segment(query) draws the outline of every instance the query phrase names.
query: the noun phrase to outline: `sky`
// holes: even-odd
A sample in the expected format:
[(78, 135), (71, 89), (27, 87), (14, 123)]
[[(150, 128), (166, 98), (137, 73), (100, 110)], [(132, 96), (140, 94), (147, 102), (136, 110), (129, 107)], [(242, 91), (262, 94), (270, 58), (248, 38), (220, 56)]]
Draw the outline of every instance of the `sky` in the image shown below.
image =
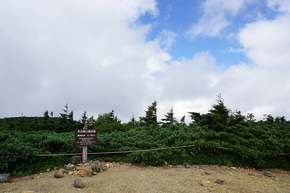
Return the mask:
[(25, 0), (0, 0), (0, 118), (24, 116), (42, 116), (46, 109), (58, 117), (67, 103), (75, 118), (79, 120), (85, 111), (89, 117), (114, 111), (116, 116), (124, 122), (128, 122), (133, 117), (138, 118), (144, 116), (148, 107), (156, 100), (159, 121), (173, 107), (174, 116), (179, 120), (182, 116), (186, 116), (186, 122), (190, 122), (189, 112), (207, 113), (217, 101), (217, 95), (221, 94), (225, 105), (234, 112), (239, 110), (244, 115), (252, 112), (257, 120), (263, 119), (265, 114), (270, 114), (275, 117), (282, 116), (290, 120), (290, 0), (130, 0), (108, 0), (104, 1), (94, 0)]

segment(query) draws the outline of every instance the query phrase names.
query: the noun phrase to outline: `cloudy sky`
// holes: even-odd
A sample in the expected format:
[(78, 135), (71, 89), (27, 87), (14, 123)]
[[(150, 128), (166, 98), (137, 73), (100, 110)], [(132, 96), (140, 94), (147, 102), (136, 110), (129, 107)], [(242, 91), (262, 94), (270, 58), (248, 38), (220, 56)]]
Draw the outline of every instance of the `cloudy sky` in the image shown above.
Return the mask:
[(270, 114), (274, 116), (285, 116), (288, 121), (290, 116), (290, 0), (284, 0), (124, 0), (43, 0), (0, 0), (0, 117), (29, 116), (42, 116), (44, 111), (53, 111), (57, 117), (67, 103), (74, 112), (77, 121), (85, 110), (88, 116), (94, 116), (114, 110), (116, 115), (124, 122), (129, 121), (132, 116), (136, 118), (144, 116), (148, 106), (155, 100), (157, 101), (158, 116), (160, 120), (173, 107), (175, 115), (179, 120), (184, 115), (189, 123), (188, 112), (196, 112), (207, 113), (211, 106), (216, 103), (217, 95), (221, 94), (227, 107), (234, 111), (239, 110), (243, 114), (254, 113), (256, 119), (262, 119), (264, 114)]

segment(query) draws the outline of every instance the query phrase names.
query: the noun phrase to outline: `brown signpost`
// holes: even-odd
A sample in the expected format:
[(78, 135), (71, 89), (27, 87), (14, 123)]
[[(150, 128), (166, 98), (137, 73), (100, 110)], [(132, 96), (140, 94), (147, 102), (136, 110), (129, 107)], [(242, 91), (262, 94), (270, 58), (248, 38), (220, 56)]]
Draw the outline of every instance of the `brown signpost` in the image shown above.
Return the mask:
[(87, 124), (86, 122), (83, 129), (76, 129), (75, 132), (75, 145), (78, 146), (83, 146), (83, 148), (82, 159), (83, 163), (87, 163), (87, 146), (90, 145), (96, 145), (97, 143), (97, 130), (91, 129), (87, 129)]
[(91, 129), (76, 129), (75, 132), (75, 145), (78, 146), (97, 145), (97, 130)]

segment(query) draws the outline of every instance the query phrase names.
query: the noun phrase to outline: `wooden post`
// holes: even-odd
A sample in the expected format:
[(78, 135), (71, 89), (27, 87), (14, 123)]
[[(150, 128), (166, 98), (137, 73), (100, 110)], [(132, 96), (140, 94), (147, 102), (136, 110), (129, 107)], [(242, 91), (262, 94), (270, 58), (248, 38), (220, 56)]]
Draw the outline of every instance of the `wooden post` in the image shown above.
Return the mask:
[[(82, 160), (83, 164), (86, 163), (87, 163), (87, 146), (83, 146)], [(86, 122), (83, 129), (87, 129), (87, 124)]]

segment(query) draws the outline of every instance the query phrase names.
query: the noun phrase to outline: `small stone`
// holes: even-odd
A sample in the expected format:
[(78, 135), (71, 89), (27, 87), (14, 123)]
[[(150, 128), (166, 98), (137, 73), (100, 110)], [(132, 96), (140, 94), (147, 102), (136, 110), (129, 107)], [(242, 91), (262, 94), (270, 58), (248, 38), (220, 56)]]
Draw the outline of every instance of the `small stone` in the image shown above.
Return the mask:
[(83, 164), (79, 163), (80, 164), (75, 164), (78, 166), (85, 166)]
[(89, 163), (84, 163), (84, 166), (88, 166), (92, 164)]
[(190, 165), (186, 162), (183, 162), (183, 166)]
[(97, 172), (93, 172), (93, 175), (97, 175)]
[(74, 180), (74, 187), (77, 188), (84, 188), (85, 186), (84, 182), (80, 179), (78, 178)]
[(34, 193), (34, 191), (24, 191), (26, 192), (22, 192), (25, 193)]
[(235, 170), (237, 168), (234, 167), (232, 167), (230, 168)]
[(102, 171), (107, 171), (109, 169), (105, 166), (101, 167)]
[(70, 159), (70, 163), (74, 164), (78, 164), (81, 163), (82, 159), (82, 157), (80, 156), (74, 156)]
[(88, 166), (84, 167), (81, 171), (80, 169), (80, 175), (83, 177), (92, 177), (93, 176), (93, 172), (91, 168)]
[(97, 165), (103, 164), (102, 163), (102, 162), (98, 160), (97, 159), (94, 163)]
[(93, 172), (97, 172), (98, 173), (102, 171), (102, 166), (100, 165), (91, 164), (89, 167), (91, 167), (91, 168)]
[(48, 172), (51, 170), (49, 169), (45, 170)]
[(226, 180), (218, 179), (214, 182), (220, 184), (221, 185), (225, 183), (225, 181)]
[(66, 170), (69, 171), (74, 171), (74, 168), (72, 167), (66, 167)]
[(190, 165), (185, 165), (185, 168), (190, 168)]
[(60, 169), (59, 171), (63, 173), (64, 173), (68, 172), (64, 169)]
[(273, 174), (269, 171), (264, 171), (263, 175), (269, 177), (273, 177)]
[(206, 187), (207, 185), (208, 184), (204, 181), (202, 181), (201, 183), (201, 187), (202, 186)]
[(210, 184), (210, 181), (204, 181), (208, 184)]
[(206, 170), (205, 173), (206, 174), (210, 175), (214, 173), (213, 172)]
[(70, 172), (67, 174), (72, 175), (75, 173), (73, 171), (68, 171)]
[(58, 171), (54, 173), (54, 177), (57, 178), (62, 178), (63, 177), (63, 173), (64, 172)]
[(83, 166), (77, 166), (74, 168), (78, 171), (83, 169), (85, 167)]
[(6, 182), (10, 182), (10, 174), (0, 174), (0, 181), (1, 183)]

